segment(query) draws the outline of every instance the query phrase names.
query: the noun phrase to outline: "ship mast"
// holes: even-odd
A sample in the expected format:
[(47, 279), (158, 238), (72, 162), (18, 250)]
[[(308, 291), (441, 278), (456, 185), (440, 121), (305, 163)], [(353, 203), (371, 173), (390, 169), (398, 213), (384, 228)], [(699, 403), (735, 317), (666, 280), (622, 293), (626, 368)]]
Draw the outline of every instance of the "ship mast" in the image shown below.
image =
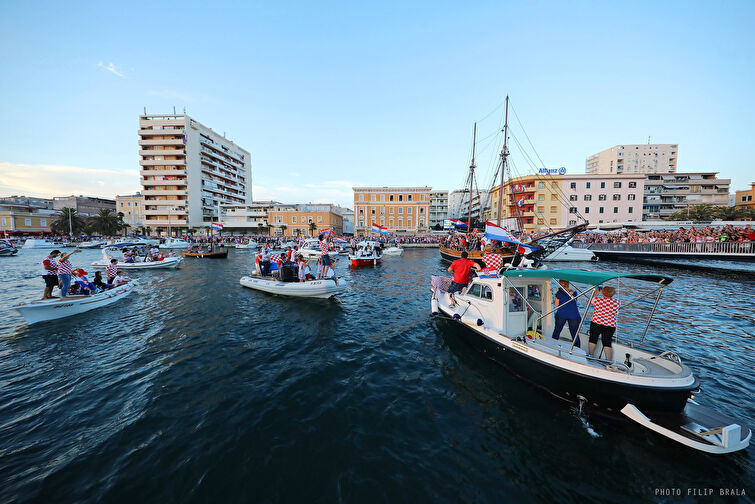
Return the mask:
[(506, 169), (506, 160), (508, 155), (507, 146), (508, 113), (509, 96), (507, 94), (505, 104), (506, 104), (505, 111), (505, 119), (503, 131), (504, 137), (503, 147), (500, 155), (501, 157), (501, 180), (499, 192), (497, 215), (498, 218), (497, 223), (500, 227), (502, 224), (502, 214), (504, 190), (504, 176)]
[(472, 197), (472, 194), (474, 178), (475, 162), (476, 133), (476, 122), (474, 123), (473, 138), (473, 144), (469, 178), (470, 179), (469, 198), (469, 211), (467, 225), (467, 235), (470, 233), (471, 229)]

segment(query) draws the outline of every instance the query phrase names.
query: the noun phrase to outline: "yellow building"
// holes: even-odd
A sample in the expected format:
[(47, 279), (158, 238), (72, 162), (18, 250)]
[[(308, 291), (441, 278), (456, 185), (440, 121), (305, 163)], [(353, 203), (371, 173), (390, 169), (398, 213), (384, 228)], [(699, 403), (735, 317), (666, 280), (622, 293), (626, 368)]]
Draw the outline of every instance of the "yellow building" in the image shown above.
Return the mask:
[(19, 234), (42, 233), (50, 233), (50, 226), (54, 218), (55, 211), (50, 209), (44, 209), (29, 205), (19, 204), (8, 202), (0, 202), (0, 232), (4, 235)]
[[(504, 196), (502, 210), (502, 220), (507, 227), (514, 227), (518, 216), (524, 230), (529, 233), (543, 228), (557, 228), (563, 226), (560, 198), (561, 184), (560, 177), (556, 176), (545, 179), (534, 175), (513, 178), (504, 184)], [(485, 214), (487, 219), (495, 222), (498, 218), (498, 210), (500, 190), (500, 186), (495, 186), (491, 191), (491, 207)]]
[(133, 229), (143, 227), (144, 205), (144, 196), (139, 193), (133, 194), (135, 195), (116, 196), (116, 213), (124, 213), (123, 222), (127, 224)]
[[(275, 205), (267, 211), (267, 220), (270, 236), (316, 236), (325, 229), (329, 229), (335, 234), (340, 236), (343, 232), (343, 218), (335, 209), (333, 205), (325, 204), (306, 204), (302, 205)], [(316, 227), (313, 231), (311, 223)]]
[(751, 189), (748, 190), (738, 191), (735, 192), (735, 206), (747, 206), (751, 208), (755, 207), (755, 182), (751, 184)]
[(424, 187), (354, 187), (354, 213), (355, 235), (361, 235), (372, 234), (372, 223), (388, 228), (389, 233), (404, 234), (426, 233), (429, 229), (429, 210), (431, 187)]

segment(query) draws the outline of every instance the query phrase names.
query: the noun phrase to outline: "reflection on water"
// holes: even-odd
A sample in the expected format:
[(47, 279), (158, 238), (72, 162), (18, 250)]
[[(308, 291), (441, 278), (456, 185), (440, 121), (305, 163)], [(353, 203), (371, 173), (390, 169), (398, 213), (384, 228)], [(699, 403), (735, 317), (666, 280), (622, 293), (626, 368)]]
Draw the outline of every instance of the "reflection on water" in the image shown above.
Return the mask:
[[(337, 300), (301, 300), (277, 297), (241, 288), (237, 280), (250, 269), (252, 253), (232, 250), (227, 260), (188, 260), (179, 271), (133, 272), (141, 284), (131, 297), (85, 316), (27, 327), (14, 311), (0, 315), (0, 501), (101, 501), (271, 501), (430, 501), (516, 502), (653, 501), (655, 487), (753, 488), (752, 450), (727, 457), (710, 457), (689, 451), (629, 423), (593, 415), (587, 416), (511, 375), (463, 343), (457, 325), (429, 316), (429, 275), (445, 272), (436, 250), (407, 250), (402, 257), (388, 258), (378, 267), (352, 270), (341, 260), (336, 269), (352, 281), (349, 291)], [(752, 338), (755, 326), (751, 305), (755, 292), (751, 278), (675, 269), (675, 280), (665, 291), (646, 340), (678, 352), (702, 379), (701, 401), (755, 426)], [(3, 307), (42, 293), (39, 263), (46, 252), (24, 250), (15, 258), (1, 258)], [(643, 329), (653, 298), (628, 306), (619, 319), (623, 333)], [(648, 285), (621, 283), (619, 297), (628, 301), (648, 291)], [(665, 272), (650, 266), (598, 263), (577, 267)], [(87, 251), (76, 256), (77, 266), (99, 259), (99, 251)]]

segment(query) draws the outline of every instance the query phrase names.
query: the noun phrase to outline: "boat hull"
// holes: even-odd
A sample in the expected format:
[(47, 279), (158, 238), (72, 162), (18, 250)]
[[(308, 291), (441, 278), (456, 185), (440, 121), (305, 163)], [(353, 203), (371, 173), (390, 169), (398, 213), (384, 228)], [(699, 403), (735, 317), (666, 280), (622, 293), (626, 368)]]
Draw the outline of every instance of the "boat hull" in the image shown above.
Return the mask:
[(14, 307), (26, 320), (29, 325), (41, 322), (73, 316), (114, 303), (126, 296), (132, 291), (137, 282), (133, 281), (126, 284), (104, 292), (90, 296), (78, 296), (67, 298), (58, 298), (53, 300), (36, 302)]
[(395, 247), (391, 247), (383, 250), (383, 255), (394, 256), (399, 256), (403, 253), (403, 249), (401, 248)]
[(228, 254), (227, 249), (222, 251), (214, 252), (184, 252), (185, 257), (203, 258), (216, 259), (223, 258), (227, 258)]
[(356, 268), (359, 267), (375, 266), (381, 262), (381, 256), (359, 257), (353, 256), (349, 256), (351, 263), (352, 267)]
[(587, 249), (571, 247), (570, 245), (565, 245), (560, 247), (544, 258), (543, 261), (597, 261), (598, 257), (591, 251)]
[(18, 249), (12, 248), (2, 248), (4, 249), (0, 249), (0, 257), (7, 256), (12, 256), (17, 254), (18, 253)]
[[(138, 270), (161, 269), (177, 269), (184, 260), (181, 258), (175, 257), (173, 258), (167, 258), (161, 261), (146, 261), (130, 263), (118, 262), (117, 266), (119, 270)], [(98, 261), (91, 264), (92, 267), (99, 269), (104, 269), (111, 263), (108, 261)]]
[(667, 387), (663, 388), (621, 383), (594, 378), (555, 367), (528, 356), (525, 344), (523, 352), (514, 351), (492, 341), (470, 327), (458, 322), (452, 322), (459, 335), (476, 350), (521, 378), (550, 393), (569, 402), (580, 403), (580, 397), (584, 398), (586, 406), (617, 413), (628, 403), (633, 404), (642, 410), (648, 412), (677, 413), (683, 410), (689, 397), (699, 387), (699, 383), (695, 378), (694, 383), (676, 388)]
[(318, 298), (329, 298), (346, 290), (346, 282), (341, 278), (337, 286), (333, 280), (313, 280), (305, 282), (283, 282), (267, 278), (245, 276), (240, 279), (240, 285), (252, 289), (283, 296)]

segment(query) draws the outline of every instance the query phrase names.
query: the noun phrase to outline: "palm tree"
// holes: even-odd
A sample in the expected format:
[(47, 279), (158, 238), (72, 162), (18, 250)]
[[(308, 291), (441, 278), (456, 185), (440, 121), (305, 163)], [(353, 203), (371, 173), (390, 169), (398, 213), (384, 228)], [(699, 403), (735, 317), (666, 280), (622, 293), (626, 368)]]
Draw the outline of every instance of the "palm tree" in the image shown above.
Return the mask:
[(110, 209), (101, 209), (98, 215), (92, 217), (92, 223), (99, 233), (104, 236), (112, 236), (120, 229), (121, 225), (118, 216)]
[(310, 234), (311, 233), (313, 237), (316, 230), (317, 230), (317, 226), (314, 222), (310, 222), (309, 225)]
[(79, 234), (85, 227), (85, 222), (83, 218), (78, 215), (76, 209), (68, 207), (64, 207), (55, 215), (50, 226), (52, 232)]
[(287, 229), (287, 225), (283, 224), (280, 227), (280, 228), (282, 231), (282, 235), (285, 236), (285, 232)]

